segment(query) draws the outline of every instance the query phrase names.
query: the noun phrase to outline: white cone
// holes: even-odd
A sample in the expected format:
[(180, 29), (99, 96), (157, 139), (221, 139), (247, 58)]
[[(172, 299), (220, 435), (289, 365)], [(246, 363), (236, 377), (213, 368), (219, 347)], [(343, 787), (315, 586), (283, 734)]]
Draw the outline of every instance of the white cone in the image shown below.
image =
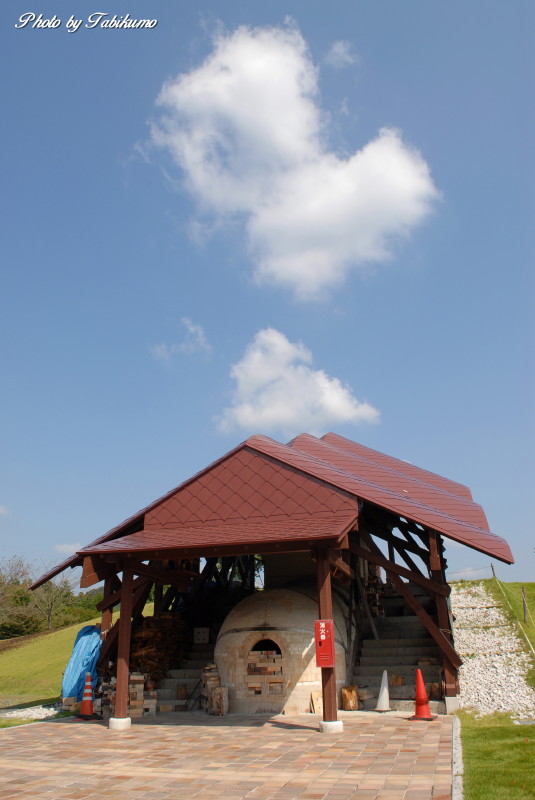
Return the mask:
[(375, 710), (377, 712), (386, 712), (391, 710), (389, 704), (389, 698), (388, 679), (387, 672), (385, 669), (383, 672), (379, 694), (378, 701)]

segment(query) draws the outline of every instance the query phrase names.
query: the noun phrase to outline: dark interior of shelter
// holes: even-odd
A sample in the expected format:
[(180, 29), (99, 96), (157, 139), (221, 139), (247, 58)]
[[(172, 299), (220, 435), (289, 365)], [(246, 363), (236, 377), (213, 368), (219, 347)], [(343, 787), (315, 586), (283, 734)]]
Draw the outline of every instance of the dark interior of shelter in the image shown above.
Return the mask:
[[(336, 719), (337, 708), (375, 709), (386, 669), (390, 708), (409, 708), (415, 697), (415, 670), (421, 670), (435, 714), (455, 708), (461, 659), (455, 648), (447, 579), (446, 543), (449, 539), (511, 564), (513, 559), (506, 541), (490, 532), (485, 515), (467, 487), (332, 433), (318, 438), (303, 433), (286, 445), (255, 435), (170, 492), (84, 548), (36, 582), (38, 586), (69, 567), (82, 566), (82, 587), (104, 584), (97, 697), (101, 712), (118, 718), (203, 709), (213, 713), (322, 713), (325, 720)], [(331, 661), (316, 662), (315, 624), (332, 620)]]

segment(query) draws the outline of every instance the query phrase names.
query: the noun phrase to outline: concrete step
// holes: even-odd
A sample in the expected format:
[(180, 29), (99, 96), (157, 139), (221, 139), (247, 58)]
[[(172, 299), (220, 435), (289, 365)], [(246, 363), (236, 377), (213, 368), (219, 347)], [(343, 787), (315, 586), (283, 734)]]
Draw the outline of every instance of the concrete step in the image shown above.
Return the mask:
[(185, 659), (180, 661), (181, 669), (195, 670), (193, 669), (201, 670), (206, 667), (208, 663), (214, 663), (208, 659), (194, 659)]
[(434, 641), (429, 635), (425, 637), (391, 638), (387, 640), (364, 639), (362, 643), (362, 648), (368, 650), (375, 650), (410, 649), (414, 649), (420, 651), (424, 648), (437, 647)]
[[(409, 624), (390, 624), (376, 627), (380, 640), (406, 638), (411, 639), (420, 638), (424, 638), (427, 632), (423, 625), (418, 625), (412, 622)], [(366, 636), (366, 639), (370, 639), (370, 636)], [(406, 618), (398, 618), (402, 620)]]
[[(157, 712), (178, 711), (183, 710), (186, 702), (186, 700), (179, 700), (175, 698), (173, 699), (159, 699), (157, 705)], [(169, 710), (168, 706), (172, 706)]]
[[(413, 615), (413, 613), (403, 598), (397, 596), (392, 597), (387, 597), (381, 598), (381, 604), (388, 616), (390, 615), (388, 612), (396, 616), (396, 610), (400, 612), (403, 615), (407, 614), (409, 615)], [(434, 610), (435, 604), (431, 598), (425, 597), (421, 597), (419, 601), (420, 605), (425, 608)]]
[(159, 682), (157, 691), (165, 689), (170, 689), (175, 690), (175, 697), (176, 695), (176, 691), (179, 685), (184, 685), (192, 689), (194, 688), (200, 678), (200, 674), (199, 676), (190, 678), (173, 678), (168, 677), (163, 679)]
[(375, 618), (374, 621), (377, 629), (395, 626), (409, 627), (412, 625), (416, 627), (421, 627), (425, 629), (421, 620), (415, 615), (404, 615), (402, 616), (388, 616)]
[[(354, 668), (353, 674), (358, 683), (361, 678), (365, 677), (370, 678), (375, 675), (375, 682), (379, 683), (385, 666), (380, 666), (367, 665)], [(405, 677), (407, 682), (415, 680), (415, 675), (416, 665), (400, 665), (387, 669), (390, 681), (393, 674)], [(435, 682), (440, 680), (440, 666), (422, 665), (421, 669), (425, 681), (431, 681)]]
[(373, 648), (363, 647), (361, 651), (361, 657), (379, 659), (386, 657), (400, 657), (404, 656), (420, 658), (421, 657), (434, 657), (438, 655), (439, 651), (436, 646), (423, 646), (419, 648), (415, 647), (393, 647)]
[(418, 666), (418, 659), (425, 655), (421, 652), (411, 654), (389, 653), (387, 654), (380, 651), (371, 655), (369, 654), (361, 655), (360, 662), (360, 666), (371, 665), (384, 665), (384, 669), (391, 665), (413, 665)]
[(168, 671), (167, 678), (176, 678), (182, 681), (186, 681), (188, 679), (195, 679), (199, 680), (202, 675), (202, 669), (196, 668), (186, 668), (182, 669), (172, 669)]

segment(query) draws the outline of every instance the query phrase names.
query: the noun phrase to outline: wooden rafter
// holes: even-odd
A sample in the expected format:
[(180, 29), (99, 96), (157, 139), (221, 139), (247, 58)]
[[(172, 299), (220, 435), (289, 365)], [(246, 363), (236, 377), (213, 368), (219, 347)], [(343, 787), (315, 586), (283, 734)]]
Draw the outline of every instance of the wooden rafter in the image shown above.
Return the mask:
[[(421, 586), (431, 593), (448, 596), (450, 592), (450, 588), (435, 581), (426, 578), (419, 572), (412, 571), (390, 561), (378, 550), (366, 549), (351, 541), (350, 546), (351, 552), (358, 556), (367, 560), (383, 568), (387, 571), (406, 578)], [(361, 531), (361, 537), (368, 545), (374, 541), (365, 532)]]
[[(104, 611), (112, 608), (120, 602), (121, 596), (121, 591), (120, 589), (112, 594), (105, 598), (97, 604), (96, 608), (100, 611)], [(138, 578), (133, 581), (133, 590), (136, 591), (141, 585), (146, 583), (148, 581), (144, 578)]]
[[(399, 592), (404, 598), (409, 606), (422, 622), (439, 647), (447, 661), (455, 668), (459, 667), (463, 662), (455, 650), (447, 637), (423, 608), (399, 575), (393, 570), (393, 566), (399, 566), (387, 562), (388, 566), (384, 567), (389, 577), (396, 586)], [(361, 534), (372, 552), (377, 556), (384, 557), (368, 531), (363, 531), (361, 526)], [(443, 592), (439, 596), (443, 596)]]
[(100, 557), (93, 555), (83, 557), (82, 570), (82, 575), (80, 583), (80, 588), (88, 588), (116, 574), (116, 570), (105, 563)]
[(404, 548), (403, 548), (398, 544), (393, 544), (392, 546), (395, 551), (399, 554), (406, 564), (410, 570), (412, 570), (416, 575), (420, 575), (424, 578), (422, 571), (418, 567), (413, 560), (409, 555)]
[(190, 584), (192, 580), (200, 580), (200, 574), (190, 570), (173, 568), (163, 569), (152, 564), (147, 565), (141, 562), (129, 562), (134, 574), (154, 580), (164, 585), (173, 585), (185, 591)]

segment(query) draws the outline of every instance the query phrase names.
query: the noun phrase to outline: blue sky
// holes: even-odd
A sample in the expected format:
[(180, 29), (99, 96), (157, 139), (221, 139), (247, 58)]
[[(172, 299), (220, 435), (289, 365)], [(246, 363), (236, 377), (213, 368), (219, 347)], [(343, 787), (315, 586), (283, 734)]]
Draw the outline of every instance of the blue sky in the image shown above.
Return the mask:
[[(20, 553), (44, 566), (58, 562), (69, 545), (85, 544), (235, 446), (253, 432), (284, 441), (302, 430), (320, 434), (330, 430), (468, 485), (487, 513), (491, 529), (509, 540), (518, 564), (496, 566), (503, 580), (534, 580), (533, 255), (533, 5), (529, 2), (414, 2), (410, 0), (243, 2), (120, 2), (101, 8), (84, 0), (47, 2), (34, 9), (16, 0), (1, 7), (3, 127), (1, 152), (3, 196), (0, 431), (0, 558)], [(86, 28), (94, 12), (159, 21), (152, 29)], [(489, 567), (489, 558), (457, 545), (447, 549), (451, 573)], [(24, 11), (62, 20), (58, 28), (15, 27)], [(71, 14), (84, 22), (74, 34), (65, 27)]]

